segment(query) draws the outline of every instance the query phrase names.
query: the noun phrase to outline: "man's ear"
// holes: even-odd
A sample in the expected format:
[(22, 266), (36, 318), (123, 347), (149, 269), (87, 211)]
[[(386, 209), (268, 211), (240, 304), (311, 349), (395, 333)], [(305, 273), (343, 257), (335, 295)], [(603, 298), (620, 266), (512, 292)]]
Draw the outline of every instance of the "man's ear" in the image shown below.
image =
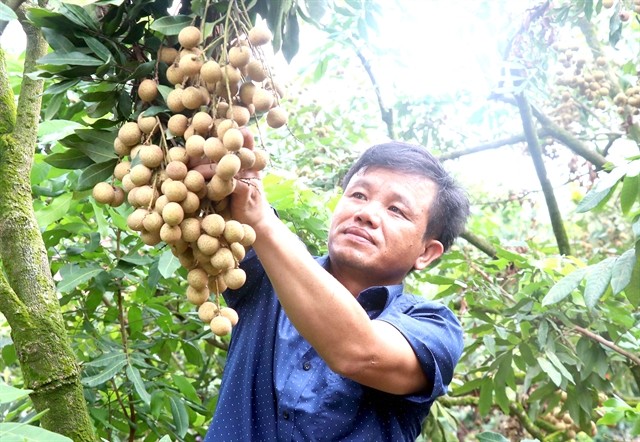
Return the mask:
[(414, 264), (414, 270), (421, 270), (427, 267), (431, 263), (437, 259), (443, 254), (444, 250), (444, 246), (440, 241), (433, 239), (429, 239), (425, 241), (425, 246), (424, 250), (422, 254), (418, 256)]

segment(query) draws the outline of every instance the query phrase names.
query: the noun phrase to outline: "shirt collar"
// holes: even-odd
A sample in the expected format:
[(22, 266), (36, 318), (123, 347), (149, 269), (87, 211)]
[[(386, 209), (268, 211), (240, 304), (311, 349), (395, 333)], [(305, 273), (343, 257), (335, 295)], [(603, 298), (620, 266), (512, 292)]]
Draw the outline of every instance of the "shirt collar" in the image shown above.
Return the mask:
[[(367, 312), (377, 315), (388, 306), (391, 302), (402, 294), (403, 284), (396, 284), (398, 285), (378, 286), (373, 286), (361, 291), (357, 298), (358, 301)], [(316, 261), (324, 268), (327, 269), (329, 258), (328, 254), (321, 257), (316, 257)]]

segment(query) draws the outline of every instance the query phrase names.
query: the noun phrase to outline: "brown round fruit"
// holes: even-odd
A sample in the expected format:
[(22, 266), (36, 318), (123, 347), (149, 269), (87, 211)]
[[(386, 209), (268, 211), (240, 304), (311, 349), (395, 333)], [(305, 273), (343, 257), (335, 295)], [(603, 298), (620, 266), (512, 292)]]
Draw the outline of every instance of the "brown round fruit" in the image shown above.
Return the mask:
[(210, 323), (211, 332), (217, 336), (224, 336), (230, 333), (232, 329), (232, 325), (230, 320), (223, 316), (215, 316)]
[(238, 289), (244, 285), (246, 278), (246, 274), (243, 269), (237, 268), (233, 268), (226, 271), (223, 275), (223, 279), (225, 283), (229, 288), (233, 290)]
[(272, 128), (279, 128), (286, 124), (288, 120), (288, 116), (286, 112), (280, 107), (274, 107), (268, 111), (266, 120), (268, 125)]
[(180, 31), (178, 35), (178, 41), (183, 48), (189, 49), (198, 46), (202, 38), (201, 34), (200, 29), (194, 26), (187, 26)]
[(93, 198), (100, 204), (111, 204), (115, 197), (115, 193), (114, 189), (112, 185), (105, 182), (98, 182), (94, 187), (92, 191)]
[(142, 135), (142, 132), (138, 126), (137, 122), (125, 122), (118, 132), (118, 139), (126, 146), (132, 147), (140, 143)]
[(261, 46), (266, 44), (270, 42), (273, 37), (271, 32), (266, 26), (262, 25), (258, 25), (249, 30), (248, 39), (251, 44), (255, 46)]
[(157, 98), (158, 94), (158, 89), (157, 84), (154, 80), (150, 79), (144, 79), (140, 84), (138, 88), (138, 95), (141, 100), (145, 102), (149, 103), (153, 101)]
[(234, 326), (238, 323), (239, 317), (237, 312), (233, 309), (229, 307), (222, 307), (220, 310), (220, 315), (225, 317), (230, 320), (230, 321), (233, 327)]
[(198, 307), (198, 316), (203, 322), (210, 323), (213, 318), (215, 317), (219, 310), (216, 304), (210, 301), (206, 301)]

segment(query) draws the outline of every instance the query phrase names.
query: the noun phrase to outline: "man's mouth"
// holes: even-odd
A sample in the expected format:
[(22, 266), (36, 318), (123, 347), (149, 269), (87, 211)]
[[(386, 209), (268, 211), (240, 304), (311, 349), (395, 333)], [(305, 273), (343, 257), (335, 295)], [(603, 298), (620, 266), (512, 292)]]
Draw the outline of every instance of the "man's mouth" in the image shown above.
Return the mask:
[(352, 236), (354, 236), (361, 239), (373, 244), (374, 243), (373, 239), (369, 233), (364, 229), (356, 227), (351, 226), (344, 229), (343, 233)]

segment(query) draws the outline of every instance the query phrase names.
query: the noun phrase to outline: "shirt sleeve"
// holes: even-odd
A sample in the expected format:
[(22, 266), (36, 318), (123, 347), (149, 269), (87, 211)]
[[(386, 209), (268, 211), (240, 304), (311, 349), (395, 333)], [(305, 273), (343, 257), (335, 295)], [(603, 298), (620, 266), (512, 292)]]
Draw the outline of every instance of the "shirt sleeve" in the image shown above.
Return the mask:
[(406, 399), (416, 402), (432, 402), (438, 397), (447, 393), (447, 388), (452, 379), (454, 370), (463, 350), (463, 338), (461, 325), (451, 310), (445, 306), (434, 302), (421, 301), (407, 302), (415, 297), (408, 295), (403, 295), (404, 300), (396, 305), (383, 311), (376, 319), (390, 323), (402, 333), (413, 349), (427, 378), (432, 384), (430, 388), (412, 395), (408, 395)]

